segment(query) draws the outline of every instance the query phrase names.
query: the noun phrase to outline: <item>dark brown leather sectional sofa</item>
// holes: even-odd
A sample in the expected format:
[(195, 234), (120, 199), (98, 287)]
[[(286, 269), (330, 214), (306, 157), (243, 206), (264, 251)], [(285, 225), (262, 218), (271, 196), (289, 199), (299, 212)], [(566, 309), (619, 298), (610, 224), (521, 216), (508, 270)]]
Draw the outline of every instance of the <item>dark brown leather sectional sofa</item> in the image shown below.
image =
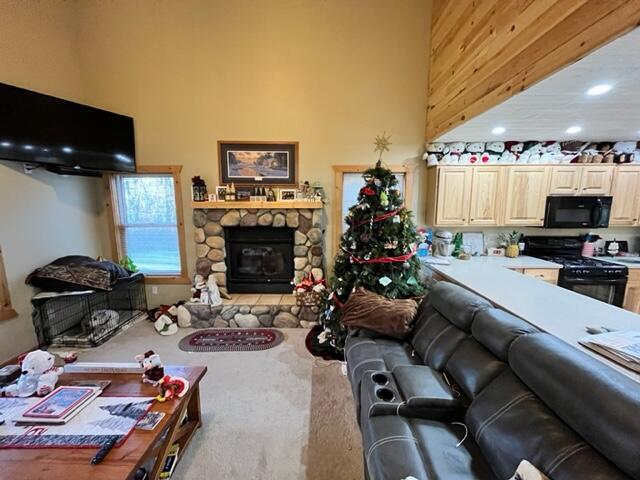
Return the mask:
[(446, 282), (439, 282), (423, 301), (419, 309), (412, 335), (404, 343), (362, 330), (349, 337), (345, 349), (349, 378), (351, 382), (363, 438), (365, 473), (369, 480), (399, 480), (412, 476), (418, 479), (509, 479), (522, 459), (527, 460), (554, 480), (597, 480), (640, 479), (640, 384), (566, 343), (501, 310), (494, 308), (483, 299), (460, 287)]

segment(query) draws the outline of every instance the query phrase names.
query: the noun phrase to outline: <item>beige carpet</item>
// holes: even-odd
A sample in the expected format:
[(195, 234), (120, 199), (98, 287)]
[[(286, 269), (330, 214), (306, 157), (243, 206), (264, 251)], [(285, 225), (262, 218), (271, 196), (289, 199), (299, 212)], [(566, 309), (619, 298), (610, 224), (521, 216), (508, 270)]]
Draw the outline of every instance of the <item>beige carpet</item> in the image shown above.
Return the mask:
[(305, 348), (304, 340), (308, 331), (303, 329), (283, 329), (285, 341), (273, 349), (255, 352), (191, 353), (180, 351), (177, 346), (178, 341), (193, 330), (182, 330), (174, 336), (164, 337), (157, 334), (148, 322), (138, 324), (95, 349), (82, 351), (79, 359), (83, 361), (133, 361), (133, 356), (153, 348), (166, 364), (206, 365), (209, 369), (201, 384), (201, 404), (204, 424), (194, 438), (172, 478), (183, 480), (199, 479), (234, 480), (264, 479), (357, 480), (363, 478), (361, 440), (355, 418), (354, 407), (348, 381), (342, 374), (339, 363), (329, 364), (310, 355)]

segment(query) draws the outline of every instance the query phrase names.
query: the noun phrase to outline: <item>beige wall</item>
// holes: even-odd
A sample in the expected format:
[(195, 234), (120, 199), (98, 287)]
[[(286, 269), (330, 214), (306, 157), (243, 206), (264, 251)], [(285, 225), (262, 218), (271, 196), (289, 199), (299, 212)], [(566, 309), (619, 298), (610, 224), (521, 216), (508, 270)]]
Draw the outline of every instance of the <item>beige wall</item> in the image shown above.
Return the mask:
[[(189, 264), (192, 269), (195, 259), (189, 202), (191, 176), (201, 175), (211, 188), (217, 184), (217, 140), (295, 140), (300, 142), (300, 180), (320, 181), (329, 194), (328, 213), (331, 207), (333, 180), (331, 164), (374, 163), (373, 137), (385, 130), (392, 134), (393, 148), (385, 157), (388, 163), (420, 162), (425, 123), (429, 9), (430, 2), (423, 0), (323, 0), (113, 1), (86, 0), (79, 3), (78, 44), (92, 104), (135, 117), (138, 162), (142, 164), (182, 164)], [(186, 297), (187, 286), (160, 287), (160, 296), (149, 295), (149, 303), (166, 302)]]
[[(67, 178), (40, 171), (27, 175), (23, 173), (21, 164), (0, 161), (0, 240), (12, 299), (19, 316), (13, 319), (0, 322), (0, 360), (8, 358), (34, 346), (36, 341), (31, 319), (30, 298), (33, 290), (24, 284), (25, 277), (31, 270), (60, 256), (72, 253), (97, 255), (103, 252), (105, 233), (101, 216), (100, 185), (95, 179)], [(71, 4), (61, 2), (10, 1), (0, 1), (0, 81), (74, 100), (91, 102), (85, 94), (73, 33), (75, 16)]]

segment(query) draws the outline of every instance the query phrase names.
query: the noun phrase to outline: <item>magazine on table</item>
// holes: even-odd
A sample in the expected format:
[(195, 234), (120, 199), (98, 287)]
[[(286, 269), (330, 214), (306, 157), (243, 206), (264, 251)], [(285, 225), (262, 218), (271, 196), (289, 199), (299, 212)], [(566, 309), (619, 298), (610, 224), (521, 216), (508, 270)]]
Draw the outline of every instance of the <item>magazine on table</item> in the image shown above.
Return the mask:
[(614, 331), (588, 336), (579, 340), (580, 344), (610, 359), (619, 364), (636, 372), (640, 373), (640, 331)]

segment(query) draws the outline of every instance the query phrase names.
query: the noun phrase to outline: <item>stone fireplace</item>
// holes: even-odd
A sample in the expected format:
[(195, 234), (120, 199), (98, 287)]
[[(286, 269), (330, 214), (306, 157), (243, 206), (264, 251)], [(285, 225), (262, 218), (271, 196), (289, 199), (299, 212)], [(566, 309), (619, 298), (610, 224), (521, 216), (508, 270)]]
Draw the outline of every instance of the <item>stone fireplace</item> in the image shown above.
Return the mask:
[[(293, 278), (299, 279), (308, 272), (312, 273), (316, 279), (324, 278), (323, 212), (322, 208), (281, 208), (267, 209), (233, 208), (231, 201), (228, 208), (223, 208), (218, 201), (216, 208), (195, 208), (193, 215), (195, 229), (196, 255), (196, 272), (206, 277), (212, 272), (221, 290), (228, 293), (291, 292), (293, 286), (279, 283), (280, 289), (275, 290), (268, 280), (270, 269), (279, 267), (280, 258), (267, 243), (278, 236), (264, 233), (272, 229), (281, 229), (292, 233), (291, 251), (292, 265), (288, 271), (292, 273), (289, 283)], [(234, 248), (238, 234), (245, 228), (249, 232), (256, 234), (253, 248), (245, 245), (244, 253), (255, 257), (251, 259), (238, 259), (237, 255), (242, 252)], [(229, 269), (233, 266), (244, 266), (245, 270), (253, 268), (264, 277), (265, 282), (238, 282), (237, 275), (231, 275)], [(263, 232), (263, 243), (257, 232)], [(260, 251), (261, 242), (264, 249)], [(229, 255), (233, 252), (234, 259)], [(279, 207), (284, 202), (278, 202)]]

